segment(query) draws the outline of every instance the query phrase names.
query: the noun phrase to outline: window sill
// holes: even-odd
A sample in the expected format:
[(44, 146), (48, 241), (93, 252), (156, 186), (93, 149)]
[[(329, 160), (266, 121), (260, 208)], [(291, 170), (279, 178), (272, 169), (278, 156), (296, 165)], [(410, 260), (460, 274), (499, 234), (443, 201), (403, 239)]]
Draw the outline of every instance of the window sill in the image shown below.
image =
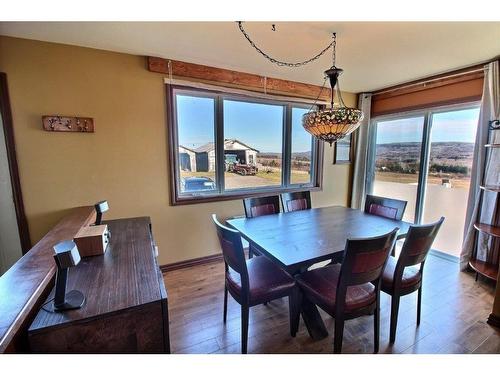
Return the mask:
[(259, 197), (273, 195), (278, 195), (284, 193), (291, 192), (308, 191), (313, 192), (322, 190), (321, 186), (315, 186), (303, 187), (298, 186), (296, 187), (274, 189), (264, 189), (257, 191), (240, 191), (228, 192), (221, 194), (194, 196), (189, 196), (171, 197), (171, 206), (195, 204), (234, 200), (252, 197)]

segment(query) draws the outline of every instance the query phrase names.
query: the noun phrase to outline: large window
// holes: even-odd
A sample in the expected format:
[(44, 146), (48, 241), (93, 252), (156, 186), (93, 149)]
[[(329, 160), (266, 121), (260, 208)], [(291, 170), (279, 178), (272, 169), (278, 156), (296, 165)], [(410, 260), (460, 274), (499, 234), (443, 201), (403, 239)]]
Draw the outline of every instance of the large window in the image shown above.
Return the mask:
[(428, 223), (436, 221), (443, 215), (445, 220), (434, 243), (433, 248), (457, 257), (461, 248), (473, 156), (474, 145), (479, 113), (479, 107), (470, 105), (444, 108), (416, 113), (406, 116), (397, 115), (374, 119), (374, 128), (371, 151), (370, 173), (367, 180), (368, 191), (377, 195), (406, 200), (408, 203), (403, 220), (419, 223)]
[(203, 90), (191, 90), (180, 87), (167, 86), (169, 106), (169, 121), (171, 157), (172, 203), (177, 204), (223, 199), (233, 199), (237, 197), (297, 190), (320, 188), (322, 148), (303, 128), (301, 124), (302, 115), (310, 109), (309, 105), (280, 101), (259, 99), (250, 97)]

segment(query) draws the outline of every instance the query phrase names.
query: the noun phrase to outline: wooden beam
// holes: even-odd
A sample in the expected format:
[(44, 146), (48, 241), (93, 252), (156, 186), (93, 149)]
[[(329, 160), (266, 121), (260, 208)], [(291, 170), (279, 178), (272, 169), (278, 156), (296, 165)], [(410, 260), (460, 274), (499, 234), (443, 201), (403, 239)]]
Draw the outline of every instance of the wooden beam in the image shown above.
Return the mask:
[[(314, 85), (268, 77), (264, 77), (259, 75), (214, 67), (155, 57), (147, 57), (148, 71), (169, 75), (170, 73), (175, 77), (183, 77), (196, 80), (213, 83), (222, 86), (244, 88), (251, 91), (264, 92), (264, 85), (266, 85), (266, 93), (314, 99), (316, 99), (321, 91), (321, 86)], [(324, 86), (320, 99), (327, 100), (330, 98), (330, 89)]]

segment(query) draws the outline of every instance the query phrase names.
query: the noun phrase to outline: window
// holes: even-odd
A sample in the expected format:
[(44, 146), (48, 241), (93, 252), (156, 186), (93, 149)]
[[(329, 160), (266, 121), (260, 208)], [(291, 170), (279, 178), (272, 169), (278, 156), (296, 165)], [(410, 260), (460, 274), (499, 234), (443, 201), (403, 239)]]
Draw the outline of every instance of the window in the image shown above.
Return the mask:
[(424, 121), (424, 116), (416, 116), (414, 117), (406, 117), (377, 122), (376, 128), (375, 159), (373, 182), (372, 190), (373, 194), (408, 201), (403, 220), (413, 222), (416, 214), (416, 202), (421, 156), (421, 149)]
[(223, 99), (223, 108), (224, 155), (232, 155), (236, 156), (236, 161), (227, 166), (225, 176), (225, 189), (250, 189), (258, 187), (275, 186), (281, 186), (283, 178), (282, 167), (284, 108), (280, 105)]
[(313, 172), (313, 158), (314, 142), (310, 134), (303, 129), (302, 122), (302, 115), (308, 112), (310, 108), (303, 108), (293, 107), (292, 112), (291, 150), (291, 169), (290, 180), (292, 184), (311, 184)]
[(215, 163), (215, 135), (214, 131), (215, 117), (215, 101), (213, 98), (189, 96), (185, 95), (176, 95), (176, 102), (178, 130), (178, 153), (180, 180), (180, 192), (185, 193), (216, 190)]
[(394, 115), (383, 118), (374, 119), (374, 128), (371, 151), (370, 171), (367, 181), (367, 190), (375, 194), (409, 201), (403, 220), (419, 223), (428, 223), (436, 221), (443, 215), (445, 220), (433, 244), (434, 249), (459, 257), (461, 246), (470, 181), (470, 172), (472, 165), (474, 145), (480, 108), (471, 104), (418, 112), (408, 116)]
[(301, 123), (302, 115), (310, 109), (310, 105), (272, 100), (265, 100), (239, 95), (231, 95), (220, 92), (190, 89), (167, 85), (171, 163), (171, 204), (179, 204), (228, 199), (263, 194), (271, 194), (287, 191), (320, 189), (321, 178), (322, 145), (304, 130)]

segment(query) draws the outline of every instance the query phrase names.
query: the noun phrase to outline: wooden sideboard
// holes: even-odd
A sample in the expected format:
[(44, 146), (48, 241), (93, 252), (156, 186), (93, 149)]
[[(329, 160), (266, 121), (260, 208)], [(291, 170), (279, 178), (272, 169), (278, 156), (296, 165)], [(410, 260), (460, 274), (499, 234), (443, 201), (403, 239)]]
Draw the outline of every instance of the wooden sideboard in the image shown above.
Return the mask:
[(157, 263), (150, 219), (146, 217), (107, 221), (112, 234), (110, 246), (104, 255), (82, 259), (81, 263), (69, 271), (68, 290), (77, 289), (86, 295), (85, 305), (81, 309), (62, 313), (47, 313), (40, 307), (52, 297), (56, 269), (53, 257), (55, 243), (73, 238), (82, 226), (87, 226), (95, 221), (95, 212), (92, 206), (68, 209), (68, 214), (24, 256), (0, 278), (0, 353), (31, 352), (90, 352), (94, 353), (109, 352), (115, 353), (124, 352), (169, 352), (168, 305), (166, 289)]
[[(69, 270), (68, 290), (77, 289), (85, 295), (86, 301), (81, 309), (55, 313), (41, 309), (34, 319), (28, 331), (29, 346), (32, 352), (55, 353), (166, 353), (170, 352), (168, 329), (168, 302), (162, 275), (156, 260), (154, 240), (152, 236), (150, 219), (145, 217), (105, 221), (111, 233), (111, 239), (105, 255), (83, 258), (79, 265)], [(53, 289), (45, 302), (50, 305), (54, 291)]]
[(95, 222), (96, 214), (93, 205), (69, 209), (65, 217), (4, 274), (0, 278), (0, 353), (29, 352), (27, 340), (27, 329), (42, 302), (53, 286), (56, 268), (53, 256), (54, 252), (53, 247), (56, 243), (73, 238), (81, 227)]

